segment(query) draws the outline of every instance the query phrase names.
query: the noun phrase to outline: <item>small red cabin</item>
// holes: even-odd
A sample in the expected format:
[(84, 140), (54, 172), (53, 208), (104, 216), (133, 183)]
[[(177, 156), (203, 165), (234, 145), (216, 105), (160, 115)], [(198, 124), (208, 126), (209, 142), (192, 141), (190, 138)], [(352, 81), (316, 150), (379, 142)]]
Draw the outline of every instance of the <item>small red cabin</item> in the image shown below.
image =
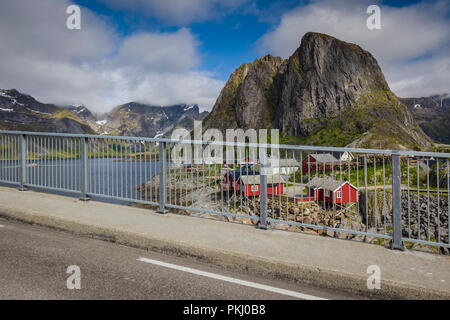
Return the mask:
[[(260, 175), (253, 175), (251, 176), (241, 176), (238, 181), (238, 189), (240, 193), (246, 196), (260, 196)], [(284, 190), (284, 185), (279, 176), (280, 175), (267, 175), (267, 195), (276, 195), (283, 194)]]
[(358, 189), (353, 185), (347, 181), (340, 182), (329, 177), (323, 178), (315, 177), (307, 184), (308, 192), (309, 196), (314, 198), (315, 201), (323, 201), (327, 203), (343, 204), (344, 203), (354, 203), (358, 201)]
[(323, 171), (325, 166), (325, 170), (330, 170), (334, 165), (338, 165), (339, 164), (339, 160), (334, 157), (333, 155), (328, 153), (329, 154), (311, 154), (304, 158), (302, 162), (302, 172), (305, 173), (310, 172)]
[(259, 172), (252, 169), (251, 166), (242, 166), (239, 168), (234, 170), (228, 171), (224, 174), (224, 176), (219, 185), (219, 189), (226, 191), (234, 191), (238, 190), (238, 183), (239, 177), (244, 176), (249, 176), (258, 175), (259, 178)]
[(232, 173), (233, 172), (227, 172), (224, 176), (219, 185), (220, 189), (226, 191), (238, 190), (237, 189), (237, 181), (235, 181), (234, 176)]

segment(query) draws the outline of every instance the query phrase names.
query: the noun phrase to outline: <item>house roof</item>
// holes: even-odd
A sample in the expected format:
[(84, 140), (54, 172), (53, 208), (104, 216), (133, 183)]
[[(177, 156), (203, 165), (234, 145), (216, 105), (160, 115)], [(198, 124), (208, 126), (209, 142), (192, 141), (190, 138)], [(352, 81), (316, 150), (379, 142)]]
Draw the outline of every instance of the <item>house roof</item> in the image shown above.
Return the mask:
[(312, 156), (317, 162), (322, 163), (326, 163), (339, 162), (339, 160), (335, 158), (332, 154), (328, 153), (324, 153), (326, 154), (313, 154), (309, 155)]
[(296, 159), (292, 158), (288, 159), (279, 159), (278, 162), (278, 167), (296, 167), (300, 166), (300, 164)]
[(260, 172), (252, 169), (248, 166), (241, 166), (243, 167), (230, 171), (228, 171), (227, 174), (231, 175), (231, 177), (235, 180), (237, 180), (241, 175), (244, 176), (249, 176), (258, 175), (259, 177)]
[[(260, 184), (260, 175), (258, 174), (259, 175), (245, 176), (241, 176), (241, 181), (245, 184)], [(276, 175), (267, 175), (267, 184), (271, 184), (282, 183), (284, 182), (282, 178), (278, 175), (274, 174)]]
[(334, 179), (330, 177), (320, 178), (322, 177), (313, 177), (306, 185), (307, 187), (312, 188), (322, 188), (324, 189), (333, 191), (337, 189), (346, 183), (348, 183), (348, 181), (343, 181), (341, 182)]
[(338, 160), (342, 158), (341, 157), (345, 155), (349, 157), (349, 158), (353, 158), (353, 154), (347, 151), (335, 151), (330, 153)]

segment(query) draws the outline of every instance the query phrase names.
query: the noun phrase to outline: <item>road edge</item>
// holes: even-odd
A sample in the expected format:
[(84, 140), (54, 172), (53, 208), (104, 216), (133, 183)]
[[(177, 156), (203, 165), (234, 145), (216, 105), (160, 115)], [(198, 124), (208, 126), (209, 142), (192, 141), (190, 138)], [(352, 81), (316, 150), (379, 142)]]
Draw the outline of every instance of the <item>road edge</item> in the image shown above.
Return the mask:
[(0, 208), (0, 217), (33, 225), (37, 225), (71, 233), (77, 235), (110, 242), (132, 247), (189, 259), (210, 264), (231, 271), (237, 271), (278, 280), (285, 280), (319, 287), (327, 289), (337, 290), (366, 297), (380, 299), (441, 299), (450, 300), (450, 293), (424, 288), (403, 283), (386, 280), (381, 280), (381, 290), (368, 290), (366, 284), (367, 278), (339, 271), (313, 267), (306, 265), (291, 264), (275, 260), (271, 261), (261, 257), (245, 255), (223, 250), (206, 248), (152, 238), (115, 229), (91, 225), (84, 223), (20, 211), (9, 208)]

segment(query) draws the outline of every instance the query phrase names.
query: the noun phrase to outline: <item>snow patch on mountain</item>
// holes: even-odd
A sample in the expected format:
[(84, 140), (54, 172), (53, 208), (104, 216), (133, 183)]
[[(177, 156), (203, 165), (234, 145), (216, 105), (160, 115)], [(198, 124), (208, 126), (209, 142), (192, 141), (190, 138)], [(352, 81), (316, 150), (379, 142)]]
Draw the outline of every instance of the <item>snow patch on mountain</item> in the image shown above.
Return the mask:
[(185, 113), (188, 109), (189, 110), (195, 107), (195, 105), (190, 105), (192, 106), (186, 106), (183, 110)]
[(10, 99), (13, 99), (13, 97), (5, 93), (5, 91), (1, 90), (0, 91), (0, 96)]

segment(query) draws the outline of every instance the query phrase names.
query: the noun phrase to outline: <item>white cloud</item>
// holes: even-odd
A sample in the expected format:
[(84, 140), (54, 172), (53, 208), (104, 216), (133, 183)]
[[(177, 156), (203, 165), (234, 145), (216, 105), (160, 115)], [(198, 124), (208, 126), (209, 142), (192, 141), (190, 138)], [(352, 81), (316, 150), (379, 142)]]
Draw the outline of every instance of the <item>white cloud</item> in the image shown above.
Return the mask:
[(222, 81), (212, 79), (205, 73), (192, 71), (180, 74), (178, 73), (166, 73), (162, 74), (156, 73), (150, 73), (139, 83), (137, 87), (130, 88), (127, 81), (124, 85), (123, 94), (130, 96), (130, 100), (136, 100), (148, 103), (152, 103), (158, 105), (167, 105), (180, 103), (195, 104), (199, 104), (202, 108), (209, 107), (208, 110), (211, 108), (224, 84)]
[(2, 0), (0, 12), (0, 52), (3, 59), (14, 57), (18, 55), (36, 59), (50, 59), (54, 61), (67, 61), (71, 62), (90, 61), (106, 54), (112, 50), (117, 39), (115, 33), (111, 30), (106, 21), (96, 15), (86, 8), (82, 9), (82, 30), (68, 30), (66, 26), (66, 20), (68, 16), (66, 9), (70, 2), (66, 1), (43, 0), (39, 1), (9, 0)]
[(387, 70), (389, 80), (391, 88), (401, 97), (407, 97), (430, 96), (435, 94), (450, 93), (450, 46), (435, 53), (432, 58), (397, 65), (393, 64)]
[(67, 15), (65, 11), (70, 2), (57, 0), (26, 1), (20, 0), (4, 0), (1, 5), (0, 16), (0, 88), (14, 88), (31, 95), (44, 102), (65, 104), (70, 103), (82, 103), (97, 112), (103, 112), (115, 105), (134, 100), (155, 104), (198, 103), (203, 109), (212, 107), (223, 85), (222, 81), (215, 80), (210, 74), (196, 70), (200, 60), (198, 49), (199, 43), (189, 29), (183, 28), (173, 32), (161, 33), (141, 33), (122, 39), (116, 35), (111, 22), (93, 13), (86, 8), (81, 8), (81, 30), (67, 30), (66, 25)]
[(143, 13), (150, 17), (154, 17), (168, 24), (181, 25), (185, 25), (191, 22), (196, 22), (208, 20), (221, 16), (236, 9), (250, 0), (163, 0), (130, 0), (126, 1), (120, 0), (101, 0), (111, 8), (126, 10), (133, 12)]
[(176, 32), (170, 33), (144, 33), (131, 36), (125, 39), (114, 61), (117, 65), (129, 67), (135, 69), (143, 69), (147, 71), (186, 71), (191, 69), (199, 63), (199, 54), (197, 51), (197, 41), (188, 29), (182, 28)]
[[(308, 31), (320, 32), (332, 35), (342, 40), (355, 43), (372, 53), (379, 63), (393, 91), (401, 96), (419, 96), (449, 91), (450, 75), (448, 71), (450, 62), (450, 56), (442, 53), (448, 52), (450, 41), (450, 31), (448, 17), (450, 6), (448, 2), (443, 1), (425, 2), (399, 8), (382, 5), (377, 1), (358, 1), (354, 0), (346, 1), (317, 0), (307, 5), (297, 7), (283, 16), (279, 25), (273, 30), (264, 35), (259, 41), (258, 46), (263, 53), (268, 52), (286, 57), (293, 53), (300, 44), (301, 37)], [(367, 7), (377, 2), (381, 9), (381, 30), (369, 30), (366, 26), (366, 21), (369, 16), (366, 12)]]

